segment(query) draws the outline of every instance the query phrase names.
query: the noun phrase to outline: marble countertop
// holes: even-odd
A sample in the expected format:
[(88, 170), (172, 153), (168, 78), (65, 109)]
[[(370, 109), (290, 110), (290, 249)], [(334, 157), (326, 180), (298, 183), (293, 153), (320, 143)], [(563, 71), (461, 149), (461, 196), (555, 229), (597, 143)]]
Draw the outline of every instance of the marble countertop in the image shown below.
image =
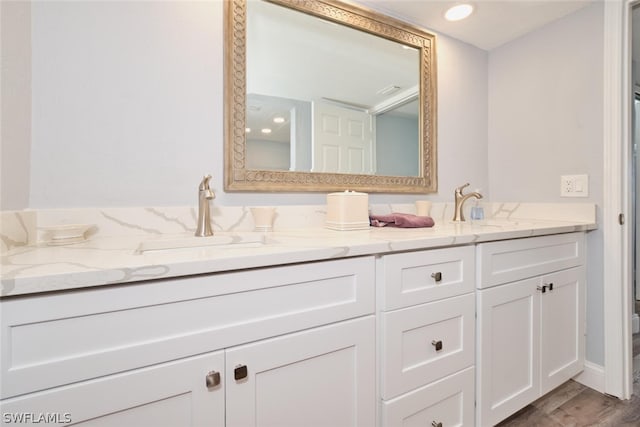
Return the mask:
[[(114, 237), (94, 237), (85, 242), (63, 246), (49, 246), (45, 244), (15, 247), (3, 254), (0, 273), (1, 283), (0, 296), (4, 297), (117, 284), (190, 275), (313, 261), (458, 245), (596, 229), (595, 222), (547, 220), (520, 220), (492, 219), (476, 223), (438, 223), (432, 228), (406, 229), (386, 227), (355, 231), (335, 231), (319, 227), (263, 233), (253, 232), (219, 232), (211, 241), (213, 245), (170, 249), (161, 249), (179, 241), (200, 246), (200, 240), (187, 233), (167, 235), (160, 238), (151, 238), (144, 236)], [(147, 250), (140, 253), (141, 244), (147, 245)]]

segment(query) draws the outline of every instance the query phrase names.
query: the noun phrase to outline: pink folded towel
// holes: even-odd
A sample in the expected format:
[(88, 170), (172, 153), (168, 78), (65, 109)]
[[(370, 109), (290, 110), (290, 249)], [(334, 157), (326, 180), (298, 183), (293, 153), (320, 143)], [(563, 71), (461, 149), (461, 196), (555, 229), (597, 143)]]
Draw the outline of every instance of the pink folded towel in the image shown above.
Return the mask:
[(412, 214), (400, 213), (392, 213), (387, 215), (370, 215), (370, 225), (376, 227), (393, 226), (403, 228), (412, 228), (431, 227), (434, 225), (434, 221), (431, 217), (425, 216), (417, 216)]

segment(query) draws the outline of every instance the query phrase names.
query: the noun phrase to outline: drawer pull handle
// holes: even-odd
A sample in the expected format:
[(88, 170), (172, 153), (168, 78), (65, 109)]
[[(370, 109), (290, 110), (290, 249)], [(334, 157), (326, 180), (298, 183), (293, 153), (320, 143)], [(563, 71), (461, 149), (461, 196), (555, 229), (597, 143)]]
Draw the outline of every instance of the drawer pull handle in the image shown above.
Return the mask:
[(440, 422), (432, 421), (431, 426), (434, 427), (443, 427), (443, 426), (442, 422)]
[(541, 293), (545, 293), (547, 288), (547, 286), (537, 286), (537, 290), (543, 292)]
[(434, 346), (436, 351), (441, 351), (443, 347), (443, 344), (441, 340), (432, 340), (431, 344)]
[(206, 376), (206, 387), (208, 388), (212, 388), (217, 386), (220, 385), (221, 380), (220, 379), (220, 373), (216, 371), (210, 371)]
[(246, 378), (248, 374), (247, 366), (245, 365), (237, 365), (234, 370), (234, 379), (237, 381)]
[(553, 289), (553, 285), (554, 287), (553, 283), (549, 283), (548, 286), (549, 291), (552, 291)]
[(435, 282), (440, 282), (442, 279), (442, 273), (440, 272), (436, 272), (431, 274), (431, 277), (435, 279)]

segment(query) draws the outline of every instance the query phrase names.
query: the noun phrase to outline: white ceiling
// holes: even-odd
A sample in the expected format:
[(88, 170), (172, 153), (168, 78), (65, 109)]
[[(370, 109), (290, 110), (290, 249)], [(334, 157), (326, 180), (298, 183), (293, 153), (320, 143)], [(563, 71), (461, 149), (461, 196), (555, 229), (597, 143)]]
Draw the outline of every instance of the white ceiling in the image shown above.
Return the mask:
[(448, 7), (465, 1), (459, 0), (354, 0), (354, 2), (420, 26), (428, 30), (455, 38), (485, 50), (490, 50), (571, 13), (593, 2), (603, 0), (470, 0), (465, 2), (475, 5), (474, 13), (467, 19), (455, 23), (444, 20), (444, 13)]

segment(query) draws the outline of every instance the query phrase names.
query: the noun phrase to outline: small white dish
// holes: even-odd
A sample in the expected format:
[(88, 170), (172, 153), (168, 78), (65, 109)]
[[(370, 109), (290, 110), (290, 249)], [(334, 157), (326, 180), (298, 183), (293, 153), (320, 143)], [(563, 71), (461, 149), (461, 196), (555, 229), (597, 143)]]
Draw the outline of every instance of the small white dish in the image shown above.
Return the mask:
[(61, 225), (38, 227), (42, 230), (47, 233), (46, 238), (47, 238), (46, 243), (50, 245), (62, 245), (81, 242), (85, 240), (85, 234), (90, 228), (94, 226), (93, 224), (64, 224)]

